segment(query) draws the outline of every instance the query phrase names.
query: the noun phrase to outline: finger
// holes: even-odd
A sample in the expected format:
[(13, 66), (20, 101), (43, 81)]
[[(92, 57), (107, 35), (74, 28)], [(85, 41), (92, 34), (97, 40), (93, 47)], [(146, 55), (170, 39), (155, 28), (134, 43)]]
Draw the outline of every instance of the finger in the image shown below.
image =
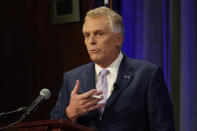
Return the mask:
[(98, 104), (90, 107), (86, 110), (90, 111), (100, 108), (104, 106), (104, 103), (100, 103), (102, 104)]
[(86, 108), (92, 106), (96, 104), (104, 98), (100, 99), (90, 98), (92, 97), (89, 98), (85, 100), (81, 103), (85, 109)]
[(76, 80), (76, 83), (74, 88), (72, 92), (72, 93), (77, 94), (78, 94), (78, 90), (80, 85), (80, 81), (78, 80)]
[(97, 91), (99, 92), (95, 92), (94, 95), (98, 95), (98, 96), (103, 94), (103, 92), (101, 91)]
[(85, 98), (83, 99), (88, 98), (93, 95), (96, 91), (96, 89), (93, 89), (85, 93), (80, 95), (82, 99), (83, 98)]
[(83, 113), (83, 114), (95, 109), (102, 107), (104, 104), (105, 103), (96, 104), (98, 103), (98, 99), (97, 101), (93, 101), (95, 102), (91, 101), (91, 103), (86, 103), (81, 106), (80, 107), (80, 112)]
[(84, 108), (88, 108), (92, 106), (97, 105), (100, 100), (101, 102), (101, 99), (96, 99), (92, 98), (95, 99), (84, 104)]

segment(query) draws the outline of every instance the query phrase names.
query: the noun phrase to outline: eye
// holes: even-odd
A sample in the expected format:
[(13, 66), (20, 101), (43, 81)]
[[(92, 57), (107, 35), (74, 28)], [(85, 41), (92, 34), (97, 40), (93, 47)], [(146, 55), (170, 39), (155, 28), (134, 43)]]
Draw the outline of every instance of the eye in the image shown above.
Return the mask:
[(97, 35), (100, 36), (104, 35), (104, 33), (102, 32), (98, 32)]
[(99, 34), (100, 36), (104, 34), (105, 33), (100, 32)]
[(87, 33), (85, 33), (84, 36), (86, 38), (88, 38), (90, 35)]

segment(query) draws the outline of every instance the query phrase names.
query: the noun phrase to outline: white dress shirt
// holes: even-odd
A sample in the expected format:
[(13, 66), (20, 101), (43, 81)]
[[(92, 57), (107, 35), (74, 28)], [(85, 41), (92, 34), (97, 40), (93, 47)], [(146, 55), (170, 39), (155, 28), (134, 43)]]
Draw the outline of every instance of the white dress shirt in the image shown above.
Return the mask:
[[(118, 57), (111, 65), (106, 68), (109, 72), (107, 76), (108, 88), (108, 90), (107, 97), (108, 99), (111, 94), (111, 91), (112, 93), (114, 87), (113, 86), (113, 85), (116, 81), (117, 77), (120, 64), (122, 60), (123, 56), (122, 52), (121, 51)], [(95, 75), (96, 82), (97, 84), (98, 76), (99, 74), (102, 69), (99, 65), (95, 64), (95, 73), (96, 77)]]

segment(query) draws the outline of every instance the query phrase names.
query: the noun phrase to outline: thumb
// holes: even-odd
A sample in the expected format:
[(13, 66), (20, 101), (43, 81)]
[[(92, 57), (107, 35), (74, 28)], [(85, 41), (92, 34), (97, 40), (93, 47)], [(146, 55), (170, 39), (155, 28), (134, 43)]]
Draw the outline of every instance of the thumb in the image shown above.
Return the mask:
[(78, 94), (78, 90), (80, 85), (80, 81), (78, 80), (76, 80), (76, 83), (74, 88), (72, 92), (74, 94)]

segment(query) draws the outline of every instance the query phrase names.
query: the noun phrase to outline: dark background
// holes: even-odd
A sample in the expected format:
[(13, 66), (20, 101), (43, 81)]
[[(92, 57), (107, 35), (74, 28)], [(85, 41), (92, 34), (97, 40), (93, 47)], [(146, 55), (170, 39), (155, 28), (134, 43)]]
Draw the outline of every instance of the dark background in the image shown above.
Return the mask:
[(77, 22), (58, 25), (52, 24), (51, 15), (51, 0), (2, 0), (0, 6), (1, 10), (0, 35), (1, 50), (2, 54), (0, 71), (1, 79), (0, 83), (1, 87), (0, 94), (0, 113), (13, 110), (25, 105), (29, 105), (39, 94), (40, 90), (43, 88), (48, 88), (52, 94), (51, 98), (39, 106), (37, 111), (29, 115), (25, 120), (40, 120), (49, 119), (49, 114), (56, 101), (59, 89), (61, 88), (62, 76), (64, 72), (90, 61), (83, 41), (82, 30), (81, 32), (85, 12), (86, 12), (93, 7), (93, 0), (86, 0), (80, 1), (80, 13), (81, 21)]

